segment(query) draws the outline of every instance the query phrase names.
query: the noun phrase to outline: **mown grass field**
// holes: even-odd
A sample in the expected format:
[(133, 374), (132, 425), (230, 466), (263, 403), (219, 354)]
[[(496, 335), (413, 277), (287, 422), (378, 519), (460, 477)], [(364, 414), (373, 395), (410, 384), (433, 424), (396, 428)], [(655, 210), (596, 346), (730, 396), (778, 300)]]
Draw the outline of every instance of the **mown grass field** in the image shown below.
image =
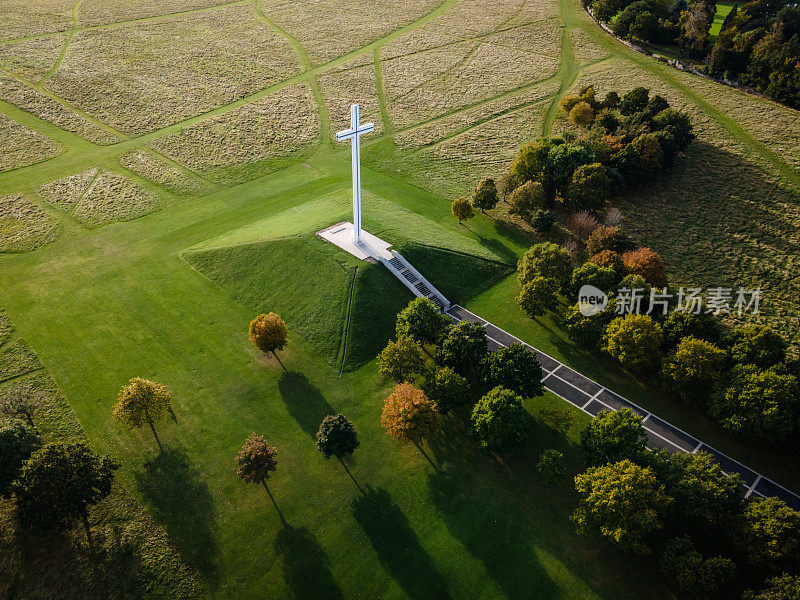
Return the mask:
[[(378, 267), (359, 265), (314, 237), (314, 231), (348, 217), (349, 152), (332, 141), (350, 101), (361, 102), (363, 119), (377, 122), (376, 133), (364, 138), (364, 222), (368, 230), (391, 241), (448, 296), (791, 488), (800, 484), (791, 456), (745, 444), (666, 396), (651, 393), (612, 365), (577, 349), (550, 320), (526, 320), (514, 303), (518, 283), (507, 271), (535, 237), (506, 221), (502, 209), (459, 226), (449, 213), (449, 202), (483, 176), (498, 176), (521, 143), (565, 128), (557, 100), (583, 82), (604, 91), (646, 84), (694, 117), (700, 138), (658, 188), (636, 191), (622, 201), (626, 227), (665, 257), (673, 282), (706, 285), (763, 283), (765, 319), (797, 339), (796, 253), (799, 119), (791, 110), (672, 70), (613, 41), (571, 0), (289, 4), (264, 1), (65, 2), (0, 0), (0, 118), (9, 135), (0, 138), (0, 300), (17, 332), (0, 347), (0, 381), (10, 383), (40, 361), (75, 415), (69, 427), (121, 461), (119, 498), (98, 509), (97, 530), (112, 533), (114, 518), (140, 523), (136, 547), (165, 548), (165, 533), (182, 557), (183, 576), (159, 581), (148, 597), (173, 598), (189, 589), (217, 598), (469, 598), (606, 599), (670, 598), (654, 560), (625, 557), (598, 539), (577, 537), (568, 516), (575, 501), (570, 485), (544, 489), (531, 466), (542, 449), (555, 446), (566, 452), (571, 475), (583, 468), (576, 443), (584, 415), (564, 439), (537, 425), (530, 446), (502, 460), (479, 453), (456, 417), (430, 446), (437, 470), (416, 451), (391, 441), (378, 425), (382, 400), (391, 388), (372, 360), (410, 294)], [(148, 433), (122, 431), (110, 418), (116, 392), (134, 375), (162, 381), (173, 391), (175, 418), (159, 425), (166, 451), (160, 454)], [(284, 527), (261, 488), (249, 488), (235, 477), (233, 457), (250, 431), (264, 434), (279, 450), (279, 468), (270, 486), (289, 526)], [(320, 419), (337, 410), (354, 420), (362, 445), (348, 464), (363, 494), (337, 463), (323, 461), (312, 440)], [(259, 310), (284, 313), (292, 338), (282, 358), (288, 372), (256, 353), (247, 340), (247, 323)], [(58, 587), (36, 587), (17, 573), (48, 560), (66, 570), (74, 559), (64, 548), (48, 557), (31, 540), (14, 543), (21, 559), (0, 564), (0, 575), (14, 577), (18, 597), (57, 596)], [(157, 577), (182, 559), (159, 549), (149, 567)], [(531, 411), (565, 404), (548, 394), (527, 403)], [(0, 528), (12, 528), (8, 504), (0, 506)], [(69, 532), (66, 545), (78, 554), (79, 532)], [(67, 596), (82, 597), (80, 577)], [(132, 563), (109, 563), (119, 575)]]

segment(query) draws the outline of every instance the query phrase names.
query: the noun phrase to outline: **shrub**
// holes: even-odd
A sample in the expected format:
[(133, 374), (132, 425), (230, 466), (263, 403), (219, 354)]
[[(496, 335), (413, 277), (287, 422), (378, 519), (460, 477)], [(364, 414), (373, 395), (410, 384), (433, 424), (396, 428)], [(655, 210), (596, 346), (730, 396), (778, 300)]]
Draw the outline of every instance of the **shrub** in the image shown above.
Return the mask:
[(549, 310), (554, 309), (557, 304), (556, 289), (557, 291), (557, 283), (552, 279), (539, 276), (528, 281), (522, 286), (519, 294), (516, 299), (517, 303), (529, 318), (535, 318), (543, 315)]
[(767, 581), (767, 587), (758, 593), (751, 591), (744, 592), (741, 600), (797, 600), (800, 596), (800, 576), (790, 575), (785, 573), (779, 577), (773, 578)]
[(597, 220), (589, 212), (584, 210), (570, 215), (566, 222), (566, 228), (580, 239), (584, 240), (587, 238), (597, 229), (598, 225)]
[(669, 539), (661, 559), (661, 569), (671, 584), (689, 597), (696, 600), (711, 600), (719, 598), (729, 598), (732, 591), (731, 587), (736, 577), (736, 566), (730, 559), (719, 557), (706, 559), (697, 551), (688, 537)]
[(498, 191), (494, 179), (487, 178), (480, 181), (477, 187), (474, 191), (472, 199), (472, 203), (474, 207), (479, 209), (483, 212), (493, 209), (497, 204), (499, 200)]
[(555, 449), (548, 449), (542, 453), (536, 465), (537, 470), (543, 482), (547, 486), (552, 486), (563, 480), (566, 474), (566, 464), (563, 453)]
[(594, 121), (595, 111), (589, 103), (585, 101), (580, 101), (572, 107), (569, 113), (569, 117), (572, 122), (580, 128), (587, 129), (592, 125)]
[(544, 206), (545, 199), (541, 183), (533, 181), (528, 181), (523, 185), (515, 189), (511, 195), (510, 202), (511, 206), (509, 210), (510, 214), (520, 216), (528, 221), (537, 207)]
[(587, 251), (590, 255), (594, 255), (606, 250), (622, 253), (629, 249), (630, 243), (628, 236), (624, 233), (620, 227), (598, 226), (589, 237), (587, 241)]
[(615, 319), (609, 324), (603, 337), (603, 349), (627, 368), (640, 373), (650, 371), (656, 367), (660, 358), (659, 351), (663, 338), (661, 327), (648, 315), (629, 314)]
[(782, 337), (766, 326), (754, 325), (750, 325), (742, 327), (734, 328), (725, 336), (725, 343), (729, 347), (732, 359), (736, 362), (742, 364), (752, 364), (764, 368), (773, 366), (784, 360), (788, 345)]
[(569, 211), (585, 209), (592, 210), (600, 210), (610, 198), (611, 192), (611, 183), (605, 166), (599, 163), (594, 163), (586, 165), (580, 165), (574, 172), (568, 186), (566, 187), (564, 199), (565, 208)]
[(645, 109), (649, 100), (649, 89), (642, 87), (636, 87), (624, 95), (620, 103), (620, 112), (624, 115), (628, 116)]
[(664, 153), (658, 138), (655, 134), (650, 133), (640, 135), (630, 143), (636, 151), (639, 157), (639, 166), (645, 174), (652, 174), (657, 172), (662, 169), (663, 165)]
[(488, 346), (485, 328), (481, 325), (462, 321), (447, 330), (437, 353), (437, 362), (443, 366), (448, 366), (463, 376), (477, 372), (481, 369), (485, 357), (488, 351)]
[(396, 341), (389, 341), (387, 345), (381, 352), (378, 358), (378, 365), (380, 373), (399, 382), (411, 378), (412, 374), (420, 373), (424, 370), (425, 362), (422, 349), (416, 341), (409, 337), (403, 337)]
[(493, 389), (480, 399), (473, 408), (471, 418), (472, 426), (481, 446), (492, 451), (504, 451), (523, 442), (530, 430), (530, 416), (522, 405), (522, 399), (511, 391), (498, 386)]
[(772, 442), (785, 440), (795, 432), (800, 411), (800, 390), (797, 377), (774, 369), (760, 370), (756, 365), (738, 365), (733, 370), (726, 386), (721, 386), (713, 393), (710, 405), (710, 413), (721, 422), (724, 427), (751, 439), (765, 439)]
[(617, 92), (615, 91), (609, 91), (605, 96), (602, 102), (603, 108), (610, 109), (616, 109), (619, 107), (621, 100)]
[(17, 419), (0, 421), (0, 497), (4, 496), (9, 489), (12, 483), (17, 477), (23, 465), (40, 445), (40, 439), (38, 433), (24, 422)]
[(572, 260), (568, 253), (557, 245), (550, 242), (544, 242), (530, 247), (518, 264), (518, 276), (521, 286), (537, 277), (554, 280), (558, 286), (563, 286), (568, 283), (572, 270)]
[(458, 220), (459, 224), (474, 217), (474, 211), (472, 206), (466, 198), (461, 197), (454, 200), (451, 206), (451, 212)]
[(667, 283), (667, 279), (665, 266), (660, 256), (649, 248), (638, 248), (638, 249), (626, 252), (622, 256), (624, 267), (627, 273), (640, 275), (651, 285), (655, 287), (664, 287)]
[(648, 554), (650, 550), (647, 544), (647, 536), (663, 528), (663, 517), (671, 502), (651, 469), (642, 467), (627, 460), (591, 468), (575, 477), (575, 487), (580, 497), (579, 506), (573, 514), (572, 519), (577, 525), (578, 532), (583, 534), (596, 531), (624, 550), (638, 554)]
[(496, 351), (488, 356), (488, 381), (490, 386), (500, 386), (524, 397), (531, 397), (543, 395), (542, 378), (542, 370), (536, 354), (531, 350), (521, 344), (513, 344)]
[(654, 116), (658, 114), (664, 110), (669, 108), (670, 106), (667, 100), (660, 95), (657, 94), (650, 99), (647, 104), (644, 110), (652, 116)]
[(544, 235), (551, 231), (555, 221), (555, 216), (551, 210), (542, 210), (540, 209), (535, 212), (531, 220), (531, 224), (539, 234)]
[(569, 94), (571, 95), (566, 95), (561, 99), (559, 103), (561, 107), (565, 114), (569, 114), (575, 106), (581, 102), (581, 96), (578, 94)]
[(725, 366), (726, 353), (710, 342), (689, 336), (681, 339), (676, 348), (665, 360), (662, 369), (662, 374), (669, 387), (684, 400), (701, 406), (705, 406), (713, 385), (719, 378)]
[(623, 459), (640, 460), (646, 450), (647, 435), (642, 425), (642, 418), (628, 407), (624, 407), (617, 411), (602, 410), (581, 433), (581, 445), (587, 465), (597, 465), (619, 461)]
[(605, 292), (609, 292), (612, 288), (617, 280), (617, 276), (615, 272), (612, 268), (599, 266), (592, 262), (587, 262), (573, 270), (570, 286), (574, 295), (577, 296), (581, 287), (585, 285), (591, 285)]
[(448, 367), (441, 367), (436, 369), (434, 375), (428, 379), (423, 387), (425, 393), (431, 401), (435, 403), (438, 411), (443, 414), (448, 412), (455, 407), (465, 405), (469, 400), (469, 385), (466, 379), (459, 375), (452, 369)]
[(429, 298), (414, 298), (398, 315), (396, 321), (396, 335), (398, 339), (408, 337), (422, 344), (436, 344), (450, 325), (450, 319), (443, 314)]
[(618, 227), (622, 222), (624, 217), (621, 210), (615, 207), (610, 207), (605, 214), (605, 218), (604, 222), (607, 226)]

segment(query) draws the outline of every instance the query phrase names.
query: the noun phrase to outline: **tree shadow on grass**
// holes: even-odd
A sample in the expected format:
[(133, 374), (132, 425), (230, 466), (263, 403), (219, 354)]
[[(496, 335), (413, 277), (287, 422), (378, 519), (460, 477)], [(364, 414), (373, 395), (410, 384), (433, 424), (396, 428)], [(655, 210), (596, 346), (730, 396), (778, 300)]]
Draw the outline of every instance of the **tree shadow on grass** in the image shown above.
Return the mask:
[(312, 384), (304, 374), (293, 372), (284, 372), (279, 381), (279, 391), (288, 411), (302, 429), (314, 439), (320, 424), (325, 416), (336, 413), (318, 388)]
[(164, 526), (169, 536), (180, 549), (190, 564), (194, 566), (212, 587), (218, 583), (219, 575), (218, 550), (216, 540), (216, 525), (214, 501), (207, 487), (183, 450), (168, 448), (147, 464), (144, 471), (135, 474), (139, 491), (149, 503), (154, 518)]
[(305, 528), (297, 528), (285, 523), (283, 528), (278, 532), (274, 544), (277, 553), (283, 557), (282, 569), (284, 580), (297, 600), (343, 600), (344, 596), (335, 581), (329, 567), (330, 562), (328, 557), (314, 535)]
[(352, 503), (354, 517), (366, 533), (383, 566), (412, 600), (449, 598), (445, 582), (437, 570), (431, 558), (421, 545), (407, 518), (385, 489), (375, 489), (368, 487), (365, 494), (355, 499)]

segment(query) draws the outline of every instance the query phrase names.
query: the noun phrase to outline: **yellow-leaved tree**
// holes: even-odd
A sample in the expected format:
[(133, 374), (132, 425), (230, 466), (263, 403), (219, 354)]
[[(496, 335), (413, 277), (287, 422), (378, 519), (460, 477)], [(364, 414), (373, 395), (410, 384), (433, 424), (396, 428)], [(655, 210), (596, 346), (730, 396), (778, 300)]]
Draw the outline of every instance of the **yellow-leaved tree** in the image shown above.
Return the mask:
[(118, 400), (113, 409), (114, 420), (132, 429), (138, 428), (146, 424), (150, 427), (159, 447), (162, 448), (160, 440), (155, 429), (154, 424), (168, 414), (171, 404), (171, 394), (166, 386), (136, 376), (119, 393)]
[(288, 329), (284, 321), (276, 314), (271, 312), (267, 314), (261, 314), (251, 321), (249, 328), (249, 338), (252, 343), (263, 352), (272, 354), (286, 371), (286, 368), (277, 356), (276, 351), (284, 348), (288, 340)]

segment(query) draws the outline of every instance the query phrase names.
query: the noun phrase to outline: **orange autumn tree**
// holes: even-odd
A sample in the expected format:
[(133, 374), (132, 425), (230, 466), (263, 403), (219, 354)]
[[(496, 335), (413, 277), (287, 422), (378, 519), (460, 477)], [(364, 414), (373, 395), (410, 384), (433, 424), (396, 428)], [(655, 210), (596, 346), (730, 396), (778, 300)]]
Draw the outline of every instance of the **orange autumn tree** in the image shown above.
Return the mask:
[(659, 288), (667, 285), (667, 277), (664, 263), (659, 255), (654, 251), (649, 248), (639, 248), (635, 250), (626, 252), (622, 255), (622, 259), (626, 273), (642, 276), (649, 284)]
[(408, 383), (400, 383), (386, 399), (381, 417), (381, 424), (386, 430), (388, 435), (399, 441), (414, 444), (433, 466), (433, 463), (421, 446), (422, 442), (431, 437), (438, 431), (440, 415), (437, 411), (435, 402), (431, 401), (422, 390)]
[(249, 328), (249, 338), (252, 343), (264, 353), (272, 353), (284, 369), (287, 370), (276, 354), (276, 350), (282, 350), (288, 341), (288, 329), (284, 321), (274, 311), (267, 314), (261, 314), (251, 321)]

